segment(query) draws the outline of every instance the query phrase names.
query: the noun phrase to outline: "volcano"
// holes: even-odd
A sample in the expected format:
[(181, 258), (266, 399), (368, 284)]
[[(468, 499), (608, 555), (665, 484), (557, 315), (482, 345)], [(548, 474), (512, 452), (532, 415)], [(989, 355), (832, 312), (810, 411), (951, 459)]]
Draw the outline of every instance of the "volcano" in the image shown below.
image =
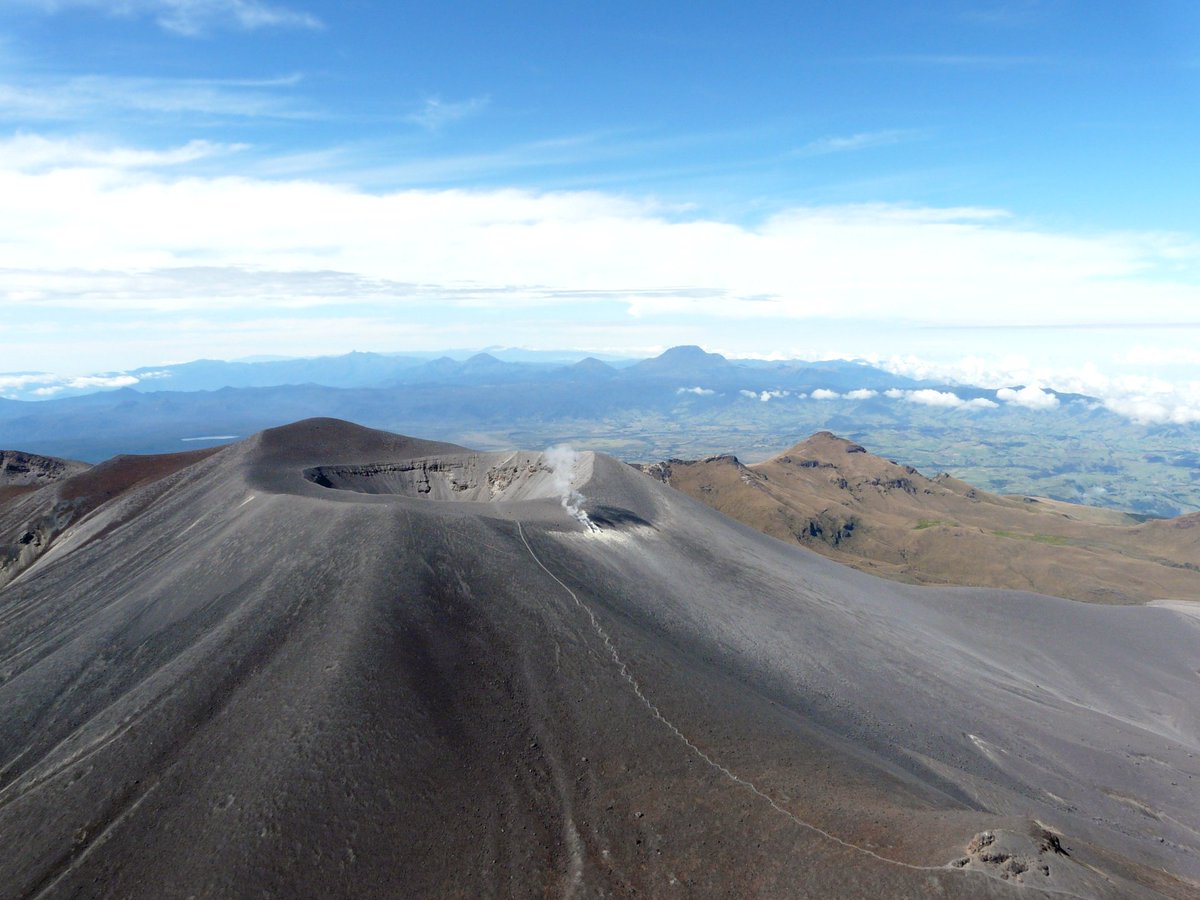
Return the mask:
[(1017, 591), (919, 586), (885, 581), (755, 531), (603, 454), (487, 453), (317, 419), (271, 430), (212, 452), (109, 462), (0, 500), (0, 548), (18, 547), (0, 596), (0, 887), (4, 896), (698, 896), (1185, 897), (1200, 891), (1200, 714), (1200, 620), (1189, 605), (1101, 606)]

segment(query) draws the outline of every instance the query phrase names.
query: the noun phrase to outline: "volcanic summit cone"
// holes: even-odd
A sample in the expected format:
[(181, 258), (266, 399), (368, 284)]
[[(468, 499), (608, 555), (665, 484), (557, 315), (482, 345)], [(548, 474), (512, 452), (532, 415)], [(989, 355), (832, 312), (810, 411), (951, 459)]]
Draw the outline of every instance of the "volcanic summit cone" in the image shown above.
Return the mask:
[(1171, 608), (1098, 606), (1010, 591), (920, 587), (886, 582), (761, 535), (601, 454), (481, 453), (312, 419), (207, 454), (146, 461), (156, 477), (97, 481), (95, 469), (0, 505), (5, 545), (24, 533), (13, 503), (33, 517), (74, 496), (79, 510), (0, 589), (0, 887), (5, 896), (767, 896), (1018, 897), (1041, 891), (1107, 897), (1194, 895), (1200, 875), (1198, 619)]

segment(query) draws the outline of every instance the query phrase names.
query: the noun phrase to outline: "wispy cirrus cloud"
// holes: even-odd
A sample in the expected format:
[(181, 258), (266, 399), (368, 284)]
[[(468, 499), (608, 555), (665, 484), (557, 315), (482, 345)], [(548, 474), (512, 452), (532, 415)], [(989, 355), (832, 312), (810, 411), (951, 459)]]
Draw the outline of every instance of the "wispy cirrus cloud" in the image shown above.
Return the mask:
[(490, 97), (486, 96), (475, 97), (460, 101), (445, 101), (437, 96), (425, 98), (419, 110), (403, 117), (409, 122), (432, 132), (438, 131), (448, 125), (480, 112), (490, 103)]
[(856, 133), (849, 135), (823, 137), (802, 146), (795, 152), (802, 156), (816, 156), (857, 151), (872, 148), (895, 145), (920, 139), (924, 136), (924, 132), (913, 129), (886, 129), (877, 131)]
[(0, 139), (0, 157), (10, 169), (29, 173), (61, 168), (151, 169), (173, 167), (246, 150), (248, 145), (215, 143), (205, 140), (193, 140), (178, 146), (161, 149), (128, 148), (103, 139), (84, 136), (51, 139), (37, 134), (19, 133), (10, 138)]
[(133, 114), (172, 116), (181, 114), (204, 115), (222, 118), (266, 117), (280, 119), (314, 118), (318, 113), (296, 101), (291, 90), (302, 81), (301, 75), (294, 74), (274, 79), (199, 79), (149, 78), (93, 75), (64, 78), (34, 78), (0, 83), (0, 120), (7, 119), (23, 123), (42, 121), (99, 121), (109, 117)]
[(49, 13), (57, 13), (73, 9), (90, 9), (116, 16), (151, 16), (164, 29), (181, 35), (198, 36), (218, 28), (232, 27), (244, 30), (278, 27), (316, 29), (323, 27), (321, 20), (313, 14), (262, 0), (19, 0), (25, 4)]

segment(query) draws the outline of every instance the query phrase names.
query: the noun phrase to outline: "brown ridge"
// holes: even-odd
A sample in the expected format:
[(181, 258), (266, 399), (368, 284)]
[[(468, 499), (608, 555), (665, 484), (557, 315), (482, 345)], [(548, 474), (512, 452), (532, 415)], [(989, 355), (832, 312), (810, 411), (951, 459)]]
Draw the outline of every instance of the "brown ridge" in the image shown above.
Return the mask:
[(1200, 514), (1149, 523), (1123, 513), (1039, 498), (1002, 496), (982, 491), (944, 473), (931, 479), (913, 468), (870, 454), (863, 446), (822, 431), (762, 463), (746, 466), (730, 455), (694, 461), (671, 460), (642, 469), (724, 513), (781, 540), (796, 543), (856, 568), (900, 581), (1023, 589), (1090, 602), (1139, 603), (1157, 599), (1200, 599)]

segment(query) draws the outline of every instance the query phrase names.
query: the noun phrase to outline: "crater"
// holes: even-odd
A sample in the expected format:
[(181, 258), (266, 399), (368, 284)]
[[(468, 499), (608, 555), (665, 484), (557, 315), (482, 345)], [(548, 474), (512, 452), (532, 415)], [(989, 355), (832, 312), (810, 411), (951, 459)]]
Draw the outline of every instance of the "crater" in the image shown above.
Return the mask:
[(315, 466), (304, 470), (306, 480), (327, 488), (369, 494), (392, 494), (439, 502), (489, 503), (552, 500), (559, 502), (573, 490), (586, 483), (592, 476), (594, 453), (581, 451), (565, 461), (558, 455), (553, 466), (547, 461), (547, 454), (528, 451), (452, 454), (367, 464)]

